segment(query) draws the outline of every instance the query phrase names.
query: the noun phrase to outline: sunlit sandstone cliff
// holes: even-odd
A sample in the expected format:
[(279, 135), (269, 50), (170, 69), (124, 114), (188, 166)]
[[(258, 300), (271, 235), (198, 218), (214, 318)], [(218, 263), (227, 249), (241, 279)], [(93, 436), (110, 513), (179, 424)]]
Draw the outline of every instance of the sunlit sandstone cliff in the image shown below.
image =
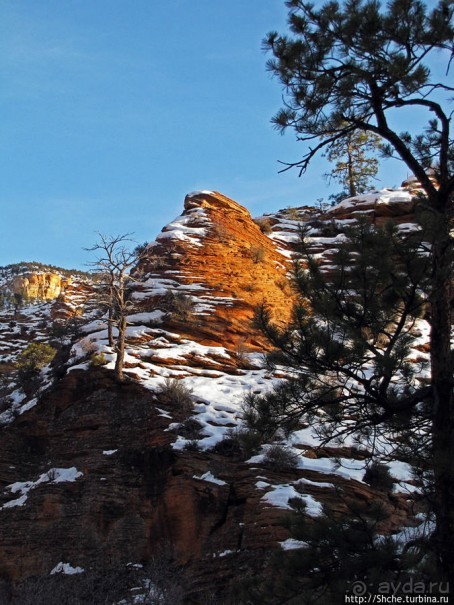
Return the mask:
[[(175, 287), (191, 295), (197, 294), (198, 307), (195, 312), (204, 323), (197, 327), (198, 336), (204, 344), (219, 344), (233, 348), (240, 346), (263, 346), (264, 340), (253, 328), (251, 323), (254, 307), (265, 301), (271, 308), (276, 318), (283, 320), (288, 318), (292, 291), (285, 277), (290, 266), (288, 257), (279, 252), (273, 241), (263, 233), (243, 206), (217, 192), (205, 191), (190, 194), (185, 199), (183, 214), (164, 228), (154, 244), (149, 247), (149, 255), (140, 263), (137, 272), (143, 282), (137, 285), (137, 297), (145, 297), (147, 307), (156, 295), (156, 305), (159, 306), (159, 296), (165, 293), (166, 282), (161, 282), (161, 291), (156, 286), (156, 278), (169, 279), (168, 288)], [(183, 331), (192, 327), (181, 325)]]
[(29, 299), (52, 300), (58, 298), (60, 295), (71, 282), (70, 278), (62, 276), (58, 274), (45, 272), (47, 273), (29, 273), (20, 275), (13, 277), (12, 282), (9, 284), (13, 294), (19, 295), (25, 299)]

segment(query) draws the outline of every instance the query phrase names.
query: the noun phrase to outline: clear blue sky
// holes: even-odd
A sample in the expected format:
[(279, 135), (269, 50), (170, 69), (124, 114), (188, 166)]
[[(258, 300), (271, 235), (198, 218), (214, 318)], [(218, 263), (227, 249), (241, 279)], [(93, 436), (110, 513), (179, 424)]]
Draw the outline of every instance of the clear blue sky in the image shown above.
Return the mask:
[[(327, 167), (319, 160), (302, 178), (294, 171), (279, 175), (277, 160), (298, 160), (302, 150), (290, 132), (281, 138), (272, 127), (269, 120), (281, 105), (280, 85), (267, 74), (260, 42), (269, 30), (285, 31), (286, 13), (283, 0), (79, 0), (0, 0), (0, 265), (23, 260), (37, 260), (63, 266), (83, 268), (90, 256), (82, 250), (95, 242), (97, 230), (107, 234), (134, 232), (138, 242), (153, 239), (165, 224), (181, 213), (185, 193), (198, 189), (216, 189), (245, 205), (254, 216), (290, 205), (311, 203), (330, 194), (322, 175)], [(378, 186), (397, 186), (407, 173), (398, 162), (388, 162)]]

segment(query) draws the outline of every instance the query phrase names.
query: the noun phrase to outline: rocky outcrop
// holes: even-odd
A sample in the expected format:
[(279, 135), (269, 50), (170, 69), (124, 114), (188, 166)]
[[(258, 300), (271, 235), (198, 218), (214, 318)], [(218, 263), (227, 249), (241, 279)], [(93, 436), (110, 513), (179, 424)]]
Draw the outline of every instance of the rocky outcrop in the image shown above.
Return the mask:
[[(157, 289), (160, 297), (170, 277), (175, 285), (168, 285), (169, 289), (177, 289), (190, 295), (196, 292), (200, 310), (194, 309), (200, 323), (194, 328), (186, 321), (178, 325), (179, 333), (189, 333), (204, 344), (225, 346), (235, 349), (241, 346), (260, 348), (265, 346), (264, 340), (252, 325), (254, 309), (260, 303), (268, 304), (278, 320), (288, 319), (289, 309), (289, 299), (293, 295), (286, 278), (290, 260), (278, 251), (273, 241), (263, 233), (244, 207), (218, 192), (196, 192), (186, 196), (183, 215), (166, 226), (153, 245), (149, 247), (149, 254), (139, 265), (137, 272), (143, 282), (137, 285), (137, 294), (147, 301), (143, 306), (149, 308)], [(162, 283), (161, 290), (153, 287), (153, 281)]]
[(321, 267), (330, 268), (333, 258), (333, 254), (342, 240), (344, 231), (347, 227), (360, 218), (369, 220), (373, 224), (379, 227), (391, 220), (404, 233), (408, 233), (417, 228), (415, 216), (416, 195), (421, 191), (413, 180), (396, 189), (385, 189), (343, 200), (332, 208), (319, 209), (307, 207), (293, 208), (260, 217), (257, 221), (268, 226), (268, 234), (282, 254), (292, 257), (298, 252), (301, 235), (301, 228), (305, 228), (305, 239), (308, 251), (319, 263)]
[(355, 219), (359, 216), (367, 216), (374, 224), (379, 226), (391, 219), (397, 224), (414, 222), (415, 202), (415, 192), (410, 191), (407, 187), (403, 187), (399, 190), (383, 190), (367, 195), (360, 195), (356, 197), (346, 199), (329, 211), (329, 216), (336, 219), (343, 220)]
[(47, 273), (29, 273), (15, 276), (9, 286), (14, 295), (18, 295), (25, 299), (53, 300), (59, 297), (71, 281), (71, 278), (63, 278), (60, 274)]
[(93, 311), (96, 307), (97, 299), (96, 288), (92, 281), (86, 280), (69, 280), (52, 306), (50, 314), (53, 320), (65, 321), (75, 317), (80, 317), (88, 311)]

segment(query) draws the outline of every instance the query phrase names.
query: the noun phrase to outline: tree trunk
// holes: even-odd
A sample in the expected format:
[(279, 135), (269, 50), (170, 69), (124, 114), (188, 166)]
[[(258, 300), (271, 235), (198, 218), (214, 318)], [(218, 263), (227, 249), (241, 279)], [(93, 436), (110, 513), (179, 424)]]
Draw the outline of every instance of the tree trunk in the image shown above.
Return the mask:
[(117, 354), (116, 358), (115, 367), (114, 371), (116, 380), (123, 383), (124, 378), (123, 371), (124, 359), (125, 347), (126, 329), (127, 325), (126, 316), (122, 316), (118, 321), (118, 328), (119, 332), (115, 349)]
[(348, 162), (348, 174), (349, 196), (354, 198), (357, 194), (355, 185), (354, 172), (354, 163), (353, 154), (350, 141), (347, 146)]
[(450, 200), (446, 200), (436, 232), (436, 238), (432, 246), (431, 328), (431, 365), (433, 396), (433, 419), (432, 434), (436, 523), (435, 542), (441, 577), (454, 588), (454, 411), (453, 388), (453, 372), (451, 354), (451, 302), (450, 297), (452, 278), (451, 240), (449, 234), (449, 222), (447, 218), (447, 207)]
[(114, 347), (113, 326), (113, 310), (111, 306), (110, 306), (108, 310), (108, 322), (107, 326), (108, 336), (108, 342), (109, 346), (113, 348)]

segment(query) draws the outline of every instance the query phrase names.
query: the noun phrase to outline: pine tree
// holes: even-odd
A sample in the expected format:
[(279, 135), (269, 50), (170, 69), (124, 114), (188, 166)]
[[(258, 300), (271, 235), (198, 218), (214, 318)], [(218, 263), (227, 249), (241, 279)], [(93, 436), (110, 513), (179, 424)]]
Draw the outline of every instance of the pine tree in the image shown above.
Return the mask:
[(345, 138), (334, 140), (328, 147), (323, 155), (331, 162), (335, 163), (334, 169), (324, 175), (329, 181), (334, 180), (343, 186), (343, 190), (331, 197), (336, 201), (348, 197), (353, 197), (366, 192), (370, 187), (377, 174), (379, 166), (378, 159), (371, 154), (381, 149), (380, 138), (375, 134), (358, 130), (348, 133)]
[[(306, 605), (321, 603), (325, 605), (336, 605), (347, 602), (362, 602), (354, 597), (356, 593), (362, 595), (366, 603), (370, 596), (384, 593), (389, 585), (400, 595), (399, 587), (404, 585), (415, 586), (416, 580), (412, 571), (419, 562), (420, 556), (416, 550), (402, 551), (399, 541), (391, 536), (384, 536), (382, 532), (393, 511), (392, 506), (373, 500), (367, 502), (350, 498), (339, 488), (336, 493), (337, 511), (324, 507), (322, 514), (317, 517), (308, 516), (304, 499), (297, 497), (291, 498), (288, 503), (292, 510), (283, 520), (292, 537), (300, 543), (300, 547), (272, 555), (264, 573), (241, 580), (234, 588), (237, 599), (234, 603)], [(429, 584), (431, 578), (429, 565), (425, 565), (417, 580)]]
[(52, 362), (57, 352), (53, 347), (46, 343), (32, 342), (19, 355), (16, 362), (17, 375), (19, 384), (28, 395), (33, 394), (37, 391), (40, 381), (40, 373), (43, 368)]
[(280, 383), (272, 390), (261, 396), (251, 395), (245, 400), (244, 417), (249, 428), (268, 442), (283, 433), (288, 434), (310, 424), (322, 444), (333, 442), (342, 444), (348, 434), (377, 458), (383, 455), (409, 460), (419, 465), (425, 482), (434, 486), (435, 449), (430, 439), (434, 417), (432, 386), (424, 379), (430, 362), (422, 359), (415, 363), (410, 354), (418, 320), (427, 316), (429, 305), (427, 294), (430, 289), (430, 258), (427, 254), (428, 231), (420, 229), (404, 240), (392, 222), (377, 229), (365, 219), (348, 228), (332, 259), (329, 272), (324, 272), (310, 253), (310, 244), (302, 234), (300, 259), (295, 264), (294, 283), (300, 298), (293, 310), (291, 323), (284, 326), (274, 323), (265, 304), (256, 309), (256, 323), (276, 348), (269, 356), (269, 363), (291, 366), (293, 378)]
[(420, 231), (409, 240), (402, 240), (396, 227), (389, 223), (377, 230), (365, 219), (345, 231), (345, 238), (333, 256), (329, 275), (322, 271), (317, 262), (308, 252), (308, 245), (303, 236), (301, 257), (295, 268), (294, 282), (301, 298), (294, 307), (292, 321), (284, 327), (274, 324), (265, 303), (256, 310), (256, 323), (276, 347), (270, 358), (273, 363), (281, 363), (295, 369), (298, 377), (279, 384), (273, 391), (261, 397), (249, 397), (246, 402), (245, 419), (250, 426), (270, 440), (279, 429), (287, 433), (297, 428), (303, 419), (317, 429), (321, 438), (328, 441), (349, 433), (360, 434), (364, 444), (370, 442), (371, 450), (377, 433), (389, 431), (390, 423), (407, 418), (406, 424), (412, 432), (417, 426), (428, 431), (431, 413), (422, 403), (431, 397), (431, 388), (418, 379), (424, 368), (424, 361), (419, 365), (408, 359), (415, 322), (426, 313), (429, 259), (425, 253), (426, 232)]
[[(442, 0), (429, 12), (421, 0), (391, 0), (384, 9), (377, 0), (347, 0), (342, 3), (329, 1), (318, 10), (314, 4), (298, 0), (287, 0), (291, 36), (269, 33), (264, 46), (273, 56), (267, 67), (281, 80), (285, 93), (285, 106), (273, 119), (279, 130), (293, 129), (300, 140), (311, 146), (299, 162), (287, 164), (287, 168), (295, 166), (303, 173), (313, 157), (334, 142), (357, 130), (375, 133), (384, 140), (386, 153), (402, 160), (420, 183), (425, 198), (419, 202), (426, 215), (426, 226), (431, 229), (427, 293), (428, 313), (431, 326), (430, 343), (431, 350), (430, 421), (436, 528), (434, 539), (438, 554), (440, 573), (454, 585), (454, 452), (453, 352), (451, 346), (451, 292), (453, 277), (453, 240), (451, 233), (454, 210), (454, 152), (449, 105), (453, 89), (446, 78), (454, 49), (453, 0)], [(393, 124), (406, 109), (418, 109), (419, 133), (397, 132)], [(435, 52), (438, 60), (446, 62), (446, 74), (438, 80), (426, 62)], [(406, 391), (394, 394), (397, 409), (401, 398), (408, 402)], [(382, 395), (385, 384), (379, 380), (377, 395)], [(424, 111), (428, 117), (423, 123)]]

